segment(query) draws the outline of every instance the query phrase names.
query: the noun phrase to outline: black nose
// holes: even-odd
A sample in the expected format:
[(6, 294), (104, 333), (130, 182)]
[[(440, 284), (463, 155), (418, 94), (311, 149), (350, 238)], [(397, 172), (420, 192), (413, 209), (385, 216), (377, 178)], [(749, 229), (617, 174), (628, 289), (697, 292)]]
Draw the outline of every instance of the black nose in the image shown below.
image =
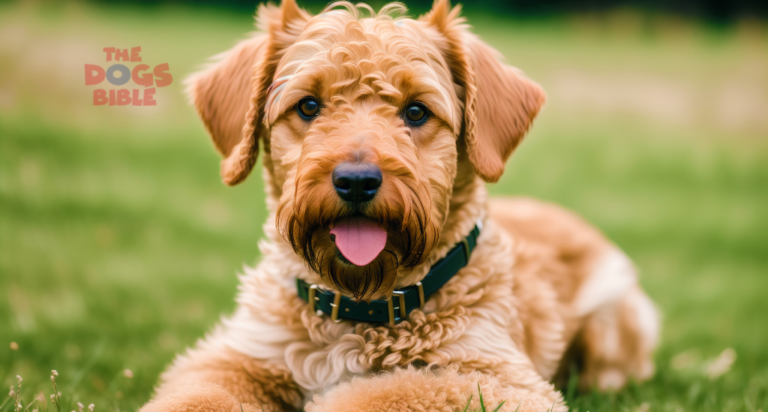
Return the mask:
[(361, 203), (373, 199), (382, 183), (382, 175), (381, 171), (376, 165), (369, 163), (340, 163), (334, 170), (332, 174), (332, 179), (336, 192), (343, 200), (356, 203)]

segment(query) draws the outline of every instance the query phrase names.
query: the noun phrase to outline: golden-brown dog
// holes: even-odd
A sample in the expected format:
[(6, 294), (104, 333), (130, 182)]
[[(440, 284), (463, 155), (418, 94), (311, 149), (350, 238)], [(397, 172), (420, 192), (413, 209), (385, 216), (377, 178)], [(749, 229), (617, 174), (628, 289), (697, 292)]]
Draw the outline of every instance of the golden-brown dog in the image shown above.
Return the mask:
[[(651, 376), (658, 324), (655, 308), (638, 285), (632, 264), (624, 254), (587, 223), (558, 207), (527, 199), (487, 200), (484, 182), (495, 182), (545, 100), (543, 90), (517, 70), (498, 61), (496, 52), (468, 31), (458, 10), (439, 0), (428, 14), (416, 20), (399, 16), (405, 8), (394, 3), (375, 13), (366, 6), (337, 3), (315, 17), (300, 9), (293, 0), (284, 0), (281, 7), (262, 6), (257, 14), (261, 32), (240, 43), (207, 70), (190, 78), (190, 95), (218, 150), (226, 157), (222, 164), (223, 181), (231, 186), (244, 180), (254, 166), (261, 141), (269, 212), (261, 263), (244, 274), (236, 312), (165, 371), (155, 397), (143, 411), (392, 411), (461, 411), (479, 383), (489, 406), (506, 399), (505, 410), (535, 411), (568, 410), (551, 382), (577, 357), (582, 365), (579, 378), (583, 387), (619, 388), (628, 380)], [(393, 292), (421, 285), (433, 266), (454, 250), (465, 250), (465, 265), (415, 309), (393, 321)], [(342, 294), (355, 306), (387, 301), (390, 322), (353, 321), (338, 313)], [(335, 295), (332, 317), (315, 311), (315, 292)], [(307, 303), (297, 293), (296, 278), (314, 286)], [(473, 251), (465, 239), (480, 221)]]

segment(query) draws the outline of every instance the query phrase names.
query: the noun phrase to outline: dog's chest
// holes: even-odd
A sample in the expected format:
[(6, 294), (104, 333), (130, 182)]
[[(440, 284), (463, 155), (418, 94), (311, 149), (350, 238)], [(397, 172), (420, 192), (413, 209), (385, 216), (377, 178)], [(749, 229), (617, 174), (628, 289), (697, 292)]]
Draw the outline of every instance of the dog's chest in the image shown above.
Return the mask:
[[(475, 252), (471, 264), (460, 272), (456, 279), (439, 290), (430, 300), (426, 308), (429, 314), (416, 310), (409, 315), (409, 320), (393, 327), (347, 322), (335, 323), (325, 317), (310, 314), (289, 283), (282, 280), (274, 262), (264, 262), (245, 278), (245, 295), (241, 300), (247, 307), (241, 306), (233, 317), (225, 321), (225, 333), (228, 346), (251, 357), (285, 363), (297, 384), (309, 394), (320, 392), (347, 379), (401, 366), (423, 364), (444, 365), (474, 362), (480, 358), (497, 360), (519, 355), (509, 329), (516, 315), (511, 292), (513, 258), (507, 245), (500, 241), (490, 246), (488, 236)], [(268, 308), (283, 307), (282, 315)], [(274, 304), (276, 296), (281, 298), (282, 304)], [(270, 302), (269, 306), (262, 307), (264, 302)]]

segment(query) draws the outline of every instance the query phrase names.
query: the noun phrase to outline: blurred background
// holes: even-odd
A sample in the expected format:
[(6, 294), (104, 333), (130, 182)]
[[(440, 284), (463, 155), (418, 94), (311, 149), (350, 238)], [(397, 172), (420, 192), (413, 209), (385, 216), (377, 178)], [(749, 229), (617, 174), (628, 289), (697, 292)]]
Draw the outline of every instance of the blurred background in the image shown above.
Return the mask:
[[(30, 409), (49, 407), (50, 371), (56, 368), (65, 411), (76, 409), (75, 403), (96, 404), (96, 410), (133, 411), (148, 399), (160, 373), (176, 354), (193, 343), (234, 307), (238, 270), (256, 262), (265, 213), (264, 196), (258, 171), (242, 185), (229, 189), (219, 182), (217, 154), (183, 93), (182, 78), (253, 30), (253, 0), (142, 1), (29, 1), (0, 3), (0, 382), (7, 388), (23, 375), (23, 407), (44, 394)], [(547, 89), (549, 101), (492, 194), (532, 196), (563, 204), (589, 219), (632, 256), (641, 272), (641, 282), (663, 312), (664, 326), (655, 379), (612, 395), (564, 391), (573, 411), (768, 411), (768, 89), (768, 1), (474, 0), (464, 6), (475, 32)], [(136, 48), (149, 67), (168, 62), (173, 83), (156, 91), (157, 106), (93, 106), (93, 90), (113, 85), (84, 86), (84, 63), (108, 67), (103, 47)], [(414, 16), (428, 10), (428, 1), (408, 2)], [(4, 392), (0, 397), (0, 412), (13, 409)], [(298, 2), (316, 13), (325, 3)]]

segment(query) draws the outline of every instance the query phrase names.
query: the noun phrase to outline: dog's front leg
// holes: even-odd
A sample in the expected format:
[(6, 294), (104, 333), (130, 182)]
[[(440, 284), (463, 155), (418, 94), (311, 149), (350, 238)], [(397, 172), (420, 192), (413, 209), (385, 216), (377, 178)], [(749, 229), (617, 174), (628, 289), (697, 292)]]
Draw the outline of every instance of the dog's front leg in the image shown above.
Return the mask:
[(479, 410), (480, 404), (478, 389), (479, 384), (485, 406), (489, 411), (493, 410), (503, 401), (505, 402), (500, 411), (539, 412), (551, 411), (556, 412), (564, 412), (568, 410), (562, 403), (561, 396), (547, 385), (544, 392), (523, 386), (511, 386), (494, 376), (476, 371), (464, 374), (459, 372), (459, 368), (433, 369), (417, 369), (410, 367), (368, 377), (359, 377), (338, 386), (323, 395), (316, 395), (313, 401), (306, 406), (306, 412), (378, 412), (403, 411), (448, 412), (463, 411), (469, 402), (469, 410)]
[(179, 356), (171, 367), (162, 375), (160, 384), (156, 392), (156, 397), (142, 408), (140, 412), (167, 412), (171, 411), (200, 412), (260, 412), (295, 411), (300, 409), (303, 397), (284, 364), (257, 360), (224, 348), (207, 346), (203, 343), (183, 356)]

